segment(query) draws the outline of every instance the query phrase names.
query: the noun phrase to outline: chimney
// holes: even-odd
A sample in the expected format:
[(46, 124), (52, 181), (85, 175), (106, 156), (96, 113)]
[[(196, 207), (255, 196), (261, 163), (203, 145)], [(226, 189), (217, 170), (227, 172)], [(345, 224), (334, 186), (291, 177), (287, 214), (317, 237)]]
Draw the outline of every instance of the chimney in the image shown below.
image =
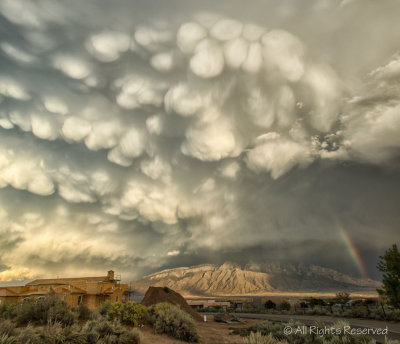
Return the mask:
[(109, 270), (107, 274), (107, 279), (111, 281), (115, 280), (114, 279), (114, 272), (113, 270)]

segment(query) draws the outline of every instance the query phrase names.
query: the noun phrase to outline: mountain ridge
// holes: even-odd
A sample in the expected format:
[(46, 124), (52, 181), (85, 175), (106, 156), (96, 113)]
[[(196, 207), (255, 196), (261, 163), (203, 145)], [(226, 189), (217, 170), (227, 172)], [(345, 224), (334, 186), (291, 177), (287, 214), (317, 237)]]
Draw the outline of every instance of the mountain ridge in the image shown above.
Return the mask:
[(380, 283), (371, 279), (363, 279), (347, 275), (332, 269), (314, 265), (307, 266), (299, 264), (269, 264), (247, 265), (243, 268), (235, 263), (227, 262), (219, 266), (212, 264), (204, 264), (193, 266), (172, 268), (153, 273), (133, 282), (134, 289), (143, 293), (151, 286), (168, 287), (184, 295), (203, 296), (253, 295), (286, 292), (320, 292), (357, 291), (370, 292), (379, 287)]

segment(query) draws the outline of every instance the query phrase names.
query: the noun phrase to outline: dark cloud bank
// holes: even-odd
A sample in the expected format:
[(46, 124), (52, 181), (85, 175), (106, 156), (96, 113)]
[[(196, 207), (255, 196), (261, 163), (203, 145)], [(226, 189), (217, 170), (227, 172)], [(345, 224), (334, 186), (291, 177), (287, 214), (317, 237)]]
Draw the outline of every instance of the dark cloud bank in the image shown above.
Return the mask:
[(400, 73), (398, 1), (265, 1), (246, 1), (246, 12), (241, 1), (114, 1), (63, 2), (47, 0), (0, 0), (0, 281), (6, 283), (42, 276), (104, 273), (104, 269), (115, 268), (128, 280), (165, 267), (232, 261), (242, 264), (277, 261), (323, 265), (358, 276), (362, 272), (351, 256), (342, 231), (351, 239), (371, 277), (377, 277), (376, 258), (398, 238), (400, 187)]

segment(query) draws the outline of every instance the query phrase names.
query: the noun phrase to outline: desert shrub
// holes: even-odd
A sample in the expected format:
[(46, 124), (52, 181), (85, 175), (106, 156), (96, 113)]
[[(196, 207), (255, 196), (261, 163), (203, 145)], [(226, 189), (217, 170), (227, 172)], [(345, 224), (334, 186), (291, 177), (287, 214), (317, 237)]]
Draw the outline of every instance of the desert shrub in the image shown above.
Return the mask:
[(0, 336), (0, 344), (17, 344), (15, 337), (6, 335), (6, 334)]
[(148, 313), (150, 317), (150, 319), (153, 323), (155, 320), (155, 318), (160, 310), (168, 311), (173, 305), (169, 303), (165, 302), (161, 302), (163, 303), (158, 303), (147, 308)]
[(174, 338), (188, 342), (197, 342), (199, 338), (195, 325), (193, 318), (188, 314), (180, 309), (178, 306), (162, 304), (158, 306), (156, 305), (153, 309), (153, 329), (155, 333), (165, 333), (169, 336)]
[(66, 343), (71, 344), (86, 344), (86, 338), (84, 334), (80, 330), (77, 326), (69, 326), (63, 327), (61, 323), (57, 322), (53, 323), (49, 322), (47, 326), (42, 328), (40, 335), (41, 341), (42, 344), (62, 344)]
[(101, 303), (99, 307), (98, 306), (98, 310), (100, 314), (100, 315), (105, 316), (107, 315), (111, 307), (111, 303), (110, 301), (106, 301), (102, 303)]
[(400, 344), (400, 342), (397, 340), (391, 340), (386, 338), (388, 337), (385, 337), (385, 344)]
[(109, 334), (99, 339), (96, 343), (99, 344), (118, 344), (118, 336), (111, 334)]
[(120, 335), (118, 344), (139, 344), (141, 340), (141, 335), (140, 331), (136, 328), (133, 328)]
[(19, 333), (16, 337), (17, 343), (34, 344), (42, 344), (43, 340), (41, 334), (40, 334), (38, 329), (34, 327), (30, 324), (25, 327), (21, 329), (20, 329)]
[[(244, 330), (242, 329), (235, 334), (238, 334), (247, 336), (253, 333), (255, 343), (258, 343), (255, 338), (262, 340), (267, 340), (266, 337), (269, 336), (273, 339), (278, 340), (275, 343), (280, 343), (285, 342), (297, 344), (375, 344), (375, 341), (369, 337), (357, 335), (352, 336), (344, 332), (344, 327), (349, 325), (343, 321), (338, 321), (331, 326), (339, 330), (336, 334), (326, 334), (323, 336), (313, 334), (308, 331), (304, 333), (302, 324), (298, 322), (278, 323), (265, 322), (256, 324)], [(284, 335), (284, 328), (288, 326), (293, 329), (291, 334)], [(324, 324), (315, 323), (317, 328), (323, 328)], [(250, 341), (250, 336), (246, 339)], [(296, 331), (297, 327), (301, 330)], [(266, 343), (274, 343), (270, 341)], [(252, 344), (254, 342), (248, 342)]]
[(63, 325), (70, 326), (77, 320), (69, 305), (59, 299), (54, 292), (50, 292), (47, 296), (42, 299), (38, 299), (35, 306), (36, 312), (36, 320), (41, 324), (45, 324), (48, 322), (59, 322)]
[(18, 326), (24, 326), (31, 322), (44, 325), (48, 322), (59, 322), (63, 325), (68, 326), (72, 325), (76, 321), (76, 316), (69, 306), (64, 302), (58, 299), (58, 298), (53, 292), (45, 297), (37, 300), (31, 299), (27, 299), (14, 305), (10, 305), (4, 310), (3, 317), (8, 318), (15, 318)]
[(5, 335), (10, 336), (14, 335), (16, 327), (15, 323), (9, 320), (2, 320), (4, 321), (0, 321), (0, 336), (1, 336)]
[(117, 319), (122, 323), (128, 325), (137, 326), (142, 325), (147, 322), (149, 317), (146, 308), (142, 305), (132, 301), (123, 304), (121, 303), (116, 303), (112, 305), (108, 312), (108, 316), (112, 319)]
[(291, 306), (289, 302), (285, 301), (284, 301), (279, 305), (279, 309), (282, 310), (289, 311), (291, 308)]
[(22, 328), (17, 328), (11, 323), (3, 324), (3, 333), (0, 333), (0, 344), (103, 344), (140, 344), (140, 332), (137, 328), (127, 329), (121, 325), (118, 321), (109, 321), (103, 317), (96, 321), (88, 321), (86, 325), (81, 329), (78, 325), (65, 326), (60, 322), (48, 322), (47, 326), (39, 327), (34, 327), (30, 324)]
[(10, 319), (15, 317), (15, 312), (17, 305), (17, 303), (9, 303), (11, 304), (2, 303), (0, 306), (0, 314), (1, 318), (6, 319)]
[(271, 336), (279, 341), (286, 341), (286, 340), (290, 343), (302, 344), (305, 343), (321, 343), (317, 340), (313, 342), (308, 334), (304, 334), (293, 332), (291, 334), (287, 335), (284, 334), (284, 327), (289, 326), (293, 328), (296, 328), (303, 325), (297, 322), (281, 323), (275, 323), (267, 321), (250, 326), (247, 330), (247, 334), (255, 333), (259, 333), (263, 336)]
[(351, 308), (343, 312), (348, 316), (353, 317), (360, 317), (364, 318), (369, 316), (369, 312), (367, 308), (363, 305), (359, 305)]
[(100, 343), (109, 344), (140, 344), (140, 333), (138, 329), (132, 329), (128, 330), (122, 326), (118, 320), (109, 321), (106, 317), (102, 317), (95, 320), (89, 321), (87, 323), (83, 328), (83, 332), (85, 335), (86, 343), (91, 344), (102, 344)]
[(393, 309), (393, 310), (386, 312), (386, 319), (392, 321), (400, 321), (400, 309)]
[(121, 324), (118, 320), (110, 321), (106, 318), (105, 319), (104, 317), (97, 320), (95, 320), (87, 322), (84, 328), (84, 332), (87, 333), (97, 333), (100, 338), (104, 337), (108, 335), (118, 335), (123, 334), (124, 330)]
[(31, 299), (26, 299), (17, 304), (15, 309), (16, 321), (19, 326), (28, 324), (29, 322), (37, 320), (36, 317), (36, 305), (35, 300)]
[(287, 341), (280, 341), (276, 339), (270, 334), (266, 336), (264, 336), (259, 332), (252, 332), (248, 337), (244, 338), (243, 343), (246, 344), (274, 344), (287, 343)]
[(78, 306), (77, 311), (78, 315), (78, 319), (83, 320), (88, 320), (90, 318), (91, 314), (91, 312), (87, 306), (82, 303)]

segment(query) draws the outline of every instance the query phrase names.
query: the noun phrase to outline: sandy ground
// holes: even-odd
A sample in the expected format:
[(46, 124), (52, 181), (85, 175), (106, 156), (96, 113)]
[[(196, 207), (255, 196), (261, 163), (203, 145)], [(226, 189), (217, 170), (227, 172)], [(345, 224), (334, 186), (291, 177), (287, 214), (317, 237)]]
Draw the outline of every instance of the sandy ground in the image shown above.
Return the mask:
[[(197, 329), (200, 336), (200, 344), (243, 344), (243, 338), (237, 335), (230, 335), (231, 330), (228, 328), (237, 328), (246, 327), (263, 320), (252, 320), (248, 319), (245, 323), (233, 324), (217, 323), (212, 320), (212, 316), (207, 316), (207, 322), (196, 322)], [(184, 342), (170, 338), (165, 335), (154, 335), (150, 326), (146, 326), (140, 330), (143, 336), (142, 339), (141, 344), (183, 344)]]

